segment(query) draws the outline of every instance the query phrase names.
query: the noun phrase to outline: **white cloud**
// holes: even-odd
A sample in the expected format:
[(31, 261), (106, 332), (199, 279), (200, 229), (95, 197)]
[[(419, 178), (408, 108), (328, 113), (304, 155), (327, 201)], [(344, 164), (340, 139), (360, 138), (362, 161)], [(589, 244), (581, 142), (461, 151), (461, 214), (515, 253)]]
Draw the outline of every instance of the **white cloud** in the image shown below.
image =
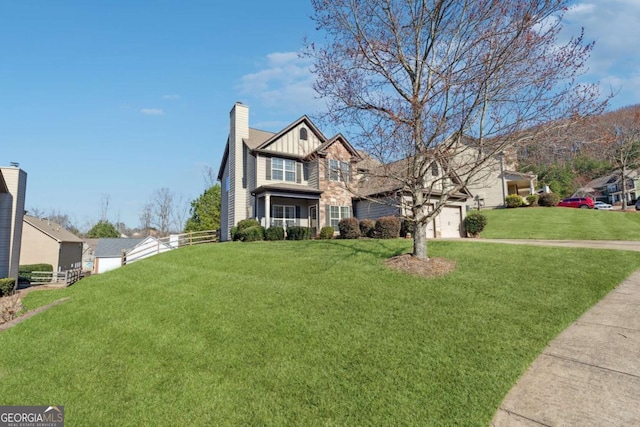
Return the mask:
[(313, 85), (315, 77), (311, 72), (311, 60), (307, 58), (301, 58), (297, 52), (277, 52), (266, 55), (259, 71), (242, 76), (238, 89), (241, 94), (256, 101), (265, 107), (276, 108), (282, 112), (293, 113), (297, 115), (311, 114), (321, 108), (322, 104), (316, 97)]
[(139, 111), (143, 114), (146, 115), (163, 115), (165, 114), (163, 109), (157, 108), (143, 108)]
[(162, 98), (166, 100), (176, 100), (180, 99), (180, 95), (176, 94), (166, 94), (168, 95), (163, 95), (163, 97)]
[(578, 35), (583, 27), (586, 39), (595, 41), (595, 46), (587, 65), (589, 70), (587, 77), (591, 80), (600, 82), (604, 93), (608, 93), (612, 85), (614, 90), (620, 90), (619, 94), (612, 102), (616, 107), (638, 102), (637, 96), (640, 92), (640, 78), (637, 73), (640, 68), (640, 57), (637, 53), (636, 42), (640, 37), (640, 2), (636, 0), (592, 0), (587, 2), (576, 2), (566, 13), (564, 22), (565, 28), (563, 33), (567, 39), (571, 35)]

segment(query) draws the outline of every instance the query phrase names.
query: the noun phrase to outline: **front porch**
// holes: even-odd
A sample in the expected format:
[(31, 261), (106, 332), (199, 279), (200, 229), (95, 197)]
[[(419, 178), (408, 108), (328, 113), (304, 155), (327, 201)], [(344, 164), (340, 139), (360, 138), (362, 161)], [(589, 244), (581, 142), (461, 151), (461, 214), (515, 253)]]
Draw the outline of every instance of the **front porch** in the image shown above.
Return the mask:
[(264, 228), (275, 226), (286, 228), (295, 226), (310, 227), (314, 236), (319, 231), (320, 201), (322, 190), (286, 185), (278, 186), (262, 186), (254, 191), (255, 217)]

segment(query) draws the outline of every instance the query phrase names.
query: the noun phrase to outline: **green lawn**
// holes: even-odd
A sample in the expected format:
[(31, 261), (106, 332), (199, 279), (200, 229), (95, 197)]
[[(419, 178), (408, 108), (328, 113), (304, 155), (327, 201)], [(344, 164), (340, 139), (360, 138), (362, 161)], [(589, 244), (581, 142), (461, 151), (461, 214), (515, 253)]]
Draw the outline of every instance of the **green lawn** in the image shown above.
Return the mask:
[(640, 265), (639, 253), (559, 248), (547, 248), (446, 241), (430, 242), (430, 254), (457, 260), (458, 270), (443, 278), (426, 280), (386, 269), (383, 259), (410, 250), (411, 240), (393, 240), (232, 243), (190, 247), (157, 256), (105, 274), (86, 279), (63, 291), (31, 292), (25, 303), (32, 308), (68, 295), (71, 300), (0, 334), (0, 405), (64, 405), (68, 425), (341, 425), (487, 425), (504, 396), (547, 343)]
[(556, 207), (537, 207), (529, 208), (482, 210), (483, 214), (488, 218), (488, 224), (482, 234), (483, 238), (541, 239), (560, 240), (640, 240), (640, 212), (630, 211), (606, 211)]

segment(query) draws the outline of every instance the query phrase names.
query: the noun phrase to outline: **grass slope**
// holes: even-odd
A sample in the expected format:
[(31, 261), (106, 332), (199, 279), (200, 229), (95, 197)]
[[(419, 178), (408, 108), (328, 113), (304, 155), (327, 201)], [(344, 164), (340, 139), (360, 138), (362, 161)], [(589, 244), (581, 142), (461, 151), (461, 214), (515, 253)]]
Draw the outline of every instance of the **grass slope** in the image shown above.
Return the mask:
[(481, 236), (485, 238), (539, 239), (560, 240), (640, 240), (640, 213), (632, 212), (590, 210), (554, 207), (555, 208), (538, 207), (530, 208), (482, 210), (489, 221)]
[(63, 405), (70, 425), (487, 425), (505, 394), (550, 340), (640, 265), (638, 253), (456, 242), (430, 242), (430, 254), (457, 260), (458, 270), (446, 277), (430, 280), (413, 277), (384, 268), (383, 259), (410, 250), (410, 240), (385, 241), (317, 241), (203, 245), (163, 254), (102, 275), (89, 278), (63, 291), (32, 292), (25, 301), (30, 308), (68, 295), (71, 300), (0, 334), (0, 405)]

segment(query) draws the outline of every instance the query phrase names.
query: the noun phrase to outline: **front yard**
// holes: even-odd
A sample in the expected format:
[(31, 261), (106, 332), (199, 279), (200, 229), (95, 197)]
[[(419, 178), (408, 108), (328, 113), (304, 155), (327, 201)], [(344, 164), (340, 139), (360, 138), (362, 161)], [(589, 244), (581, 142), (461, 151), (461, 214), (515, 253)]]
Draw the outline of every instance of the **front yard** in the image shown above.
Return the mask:
[(488, 425), (504, 395), (550, 340), (640, 265), (640, 254), (597, 250), (532, 247), (444, 241), (429, 243), (430, 255), (456, 260), (458, 269), (442, 278), (424, 279), (386, 269), (384, 259), (410, 250), (411, 240), (394, 240), (233, 243), (190, 247), (157, 256), (105, 274), (85, 279), (63, 291), (31, 292), (24, 303), (31, 308), (68, 296), (71, 300), (0, 334), (0, 405), (63, 405), (70, 425)]

